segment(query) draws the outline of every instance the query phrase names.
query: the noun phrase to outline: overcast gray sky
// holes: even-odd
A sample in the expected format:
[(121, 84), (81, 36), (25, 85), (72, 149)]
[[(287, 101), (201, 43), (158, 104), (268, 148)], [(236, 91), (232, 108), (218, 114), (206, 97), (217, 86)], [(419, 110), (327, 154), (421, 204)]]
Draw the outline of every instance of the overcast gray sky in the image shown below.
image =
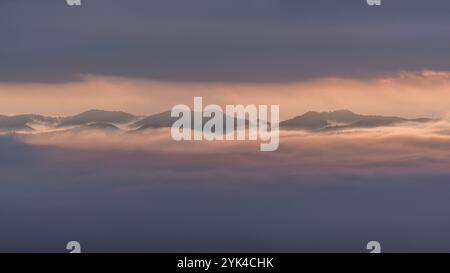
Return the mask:
[(76, 80), (80, 74), (96, 74), (170, 80), (244, 82), (285, 82), (323, 76), (350, 76), (354, 77), (407, 70), (428, 69), (449, 70), (450, 22), (450, 0), (384, 0), (382, 7), (369, 7), (364, 0), (141, 0), (82, 0), (82, 7), (68, 7), (64, 0), (1, 0), (0, 8), (0, 82), (21, 82), (28, 81), (47, 82)]

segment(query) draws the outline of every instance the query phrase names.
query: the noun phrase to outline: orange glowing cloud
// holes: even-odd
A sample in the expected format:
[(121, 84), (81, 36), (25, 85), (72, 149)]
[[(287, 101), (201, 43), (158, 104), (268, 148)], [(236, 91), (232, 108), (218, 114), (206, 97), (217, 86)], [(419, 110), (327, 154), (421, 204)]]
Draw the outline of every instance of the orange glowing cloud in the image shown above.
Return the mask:
[(319, 133), (299, 131), (282, 131), (280, 137), (280, 147), (276, 152), (264, 153), (259, 152), (257, 141), (222, 141), (176, 142), (170, 136), (170, 129), (159, 129), (141, 133), (126, 133), (84, 132), (80, 133), (68, 132), (47, 133), (21, 136), (22, 140), (30, 144), (56, 147), (60, 148), (103, 152), (114, 151), (136, 152), (151, 155), (155, 158), (172, 158), (166, 162), (168, 168), (190, 164), (201, 166), (222, 167), (220, 166), (271, 169), (291, 171), (326, 170), (349, 170), (365, 172), (416, 171), (420, 170), (435, 171), (447, 170), (450, 163), (449, 151), (450, 147), (450, 125), (448, 121), (443, 120), (422, 124), (403, 124), (398, 126), (348, 130)]
[(258, 84), (248, 83), (244, 84), (183, 82), (168, 82), (129, 78), (122, 78), (92, 75), (84, 76), (82, 81), (78, 82), (47, 84), (18, 84), (0, 83), (0, 104), (1, 114), (37, 113), (51, 115), (68, 115), (91, 109), (120, 110), (142, 115), (152, 114), (170, 109), (175, 104), (192, 104), (193, 96), (203, 96), (206, 104), (279, 104), (281, 108), (281, 119), (286, 119), (310, 110), (325, 111), (340, 109), (347, 109), (363, 114), (395, 115), (407, 117), (444, 117), (450, 109), (450, 72), (426, 70), (417, 72), (401, 72), (397, 74), (365, 79), (325, 78), (296, 83), (274, 84)]

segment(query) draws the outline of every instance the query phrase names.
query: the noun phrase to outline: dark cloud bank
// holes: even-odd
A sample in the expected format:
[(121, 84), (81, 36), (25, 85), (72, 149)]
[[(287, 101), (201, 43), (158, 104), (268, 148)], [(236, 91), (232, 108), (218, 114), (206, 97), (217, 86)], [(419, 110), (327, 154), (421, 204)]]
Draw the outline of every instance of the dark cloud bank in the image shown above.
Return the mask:
[(82, 8), (68, 7), (63, 0), (51, 0), (29, 1), (6, 0), (0, 2), (0, 81), (59, 81), (76, 80), (80, 74), (89, 73), (171, 80), (206, 81), (228, 81), (271, 82), (292, 81), (328, 75), (349, 76), (359, 76), (403, 70), (425, 69), (449, 70), (448, 53), (450, 42), (450, 2), (446, 0), (404, 0), (384, 1), (381, 7), (369, 7), (364, 0), (329, 1), (323, 0), (117, 0), (84, 0)]
[(292, 172), (267, 168), (226, 166), (196, 165), (178, 163), (176, 169), (172, 164), (175, 155), (154, 156), (150, 153), (117, 151), (103, 152), (85, 151), (26, 145), (6, 136), (0, 139), (0, 184), (0, 251), (49, 251), (64, 252), (66, 241), (77, 240), (82, 243), (84, 251), (134, 251), (184, 251), (259, 251), (263, 252), (316, 251), (365, 251), (365, 243), (371, 240), (382, 241), (384, 251), (447, 251), (450, 244), (450, 225), (449, 174), (409, 173), (389, 174), (385, 173), (365, 174), (300, 170)]

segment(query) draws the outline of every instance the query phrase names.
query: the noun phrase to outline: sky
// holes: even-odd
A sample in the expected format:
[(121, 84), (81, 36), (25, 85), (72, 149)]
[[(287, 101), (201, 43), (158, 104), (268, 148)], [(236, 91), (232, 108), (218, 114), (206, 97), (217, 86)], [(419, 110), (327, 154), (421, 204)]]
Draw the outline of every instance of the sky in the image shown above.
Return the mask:
[[(81, 7), (69, 7), (63, 0), (19, 1), (6, 0), (0, 2), (0, 89), (2, 114), (39, 113), (49, 115), (72, 115), (89, 109), (124, 110), (141, 116), (168, 110), (175, 104), (190, 103), (194, 95), (202, 95), (217, 104), (233, 103), (237, 100), (251, 104), (272, 102), (282, 105), (281, 118), (288, 118), (310, 110), (326, 111), (340, 109), (348, 109), (366, 114), (404, 115), (408, 117), (429, 116), (446, 117), (448, 81), (448, 46), (450, 42), (450, 2), (443, 0), (424, 1), (414, 0), (385, 1), (381, 7), (371, 7), (361, 0), (334, 1), (260, 0), (155, 0), (149, 1), (85, 0)], [(436, 87), (436, 80), (429, 80), (430, 73), (420, 79), (414, 77), (427, 72), (441, 73), (442, 83)], [(392, 77), (395, 89), (372, 82)], [(435, 102), (439, 105), (420, 104), (422, 100)], [(409, 91), (417, 88), (418, 83), (422, 91)], [(409, 81), (401, 78), (410, 74)]]
[(94, 74), (176, 81), (275, 82), (296, 81), (313, 77), (334, 76), (360, 77), (373, 74), (422, 69), (450, 70), (447, 59), (450, 29), (450, 3), (445, 0), (386, 0), (381, 7), (370, 7), (362, 0), (331, 1), (323, 0), (154, 0), (85, 0), (81, 7), (68, 7), (63, 0), (7, 0), (0, 3), (0, 34), (3, 41), (0, 46), (2, 60), (0, 68), (0, 81), (29, 81), (48, 82), (77, 80), (81, 74)]
[(449, 157), (450, 137), (450, 0), (382, 0), (381, 7), (370, 7), (362, 0), (82, 0), (82, 7), (68, 7), (64, 0), (0, 0), (0, 115), (34, 113), (56, 116), (67, 116), (91, 109), (120, 110), (139, 115), (147, 115), (169, 110), (176, 104), (192, 105), (194, 96), (202, 96), (204, 104), (279, 104), (281, 121), (311, 110), (324, 111), (347, 109), (359, 114), (433, 118), (431, 122), (399, 124), (393, 126), (321, 132), (282, 131), (279, 150), (269, 153), (260, 153), (256, 142), (173, 142), (168, 129), (137, 133), (58, 130), (51, 133), (34, 131), (27, 135), (0, 135), (0, 252), (64, 252), (67, 241), (78, 240), (87, 252), (206, 252), (210, 251), (257, 252), (366, 252), (365, 243), (377, 239), (387, 252), (450, 251), (450, 186)]
[[(447, 63), (438, 57), (445, 53), (448, 34), (448, 1), (385, 1), (384, 5), (376, 9), (359, 0), (339, 1), (244, 0), (218, 1), (192, 0), (114, 1), (96, 0), (86, 1), (81, 8), (68, 8), (64, 1), (51, 0), (37, 1), (8, 1), (2, 1), (2, 24), (1, 31), (6, 40), (2, 47), (9, 69), (2, 74), (3, 80), (61, 80), (73, 78), (79, 73), (108, 74), (127, 76), (140, 76), (170, 80), (275, 81), (325, 75), (331, 73), (348, 74), (362, 69), (370, 72), (403, 69), (418, 69), (430, 66), (443, 69)], [(382, 58), (378, 58), (395, 55), (396, 59)]]
[(90, 109), (123, 110), (139, 115), (147, 115), (166, 111), (179, 104), (193, 105), (193, 96), (202, 96), (205, 104), (219, 104), (224, 108), (226, 104), (260, 104), (267, 105), (276, 104), (280, 105), (280, 119), (285, 120), (311, 110), (320, 111), (329, 111), (343, 109), (348, 109), (361, 114), (374, 115), (394, 115), (411, 118), (425, 117), (449, 119), (450, 99), (450, 72), (430, 71), (405, 72), (373, 78), (358, 79), (342, 78), (324, 78), (292, 83), (210, 83), (167, 81), (161, 81), (88, 75), (79, 81), (59, 83), (0, 83), (0, 108), (4, 114), (38, 113), (47, 115), (60, 116), (72, 115)]

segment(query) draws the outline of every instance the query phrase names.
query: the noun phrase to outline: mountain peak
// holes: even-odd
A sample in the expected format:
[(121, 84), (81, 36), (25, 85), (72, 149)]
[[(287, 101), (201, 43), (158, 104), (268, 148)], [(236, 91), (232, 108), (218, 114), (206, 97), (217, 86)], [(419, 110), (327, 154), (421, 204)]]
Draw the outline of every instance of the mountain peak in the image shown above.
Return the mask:
[(125, 113), (122, 111), (107, 110), (99, 109), (89, 109), (91, 110), (87, 110), (81, 113), (94, 113), (98, 112), (102, 113), (107, 112), (112, 113), (116, 112), (120, 112)]
[(94, 110), (89, 110), (79, 114), (72, 116), (64, 118), (59, 126), (65, 126), (84, 125), (90, 123), (106, 123), (121, 124), (128, 123), (136, 119), (137, 117), (131, 114), (125, 112), (119, 111), (107, 111), (103, 110), (93, 109)]
[(280, 123), (280, 126), (285, 128), (313, 130), (332, 129), (358, 128), (362, 128), (384, 126), (389, 126), (397, 123), (409, 121), (414, 122), (423, 122), (430, 121), (427, 119), (416, 119), (412, 120), (399, 117), (374, 116), (357, 114), (349, 110), (343, 109), (339, 110), (324, 112), (309, 111), (304, 114), (285, 121)]
[(338, 110), (332, 111), (329, 113), (340, 114), (347, 114), (356, 115), (355, 113), (349, 110), (345, 109), (340, 109)]

